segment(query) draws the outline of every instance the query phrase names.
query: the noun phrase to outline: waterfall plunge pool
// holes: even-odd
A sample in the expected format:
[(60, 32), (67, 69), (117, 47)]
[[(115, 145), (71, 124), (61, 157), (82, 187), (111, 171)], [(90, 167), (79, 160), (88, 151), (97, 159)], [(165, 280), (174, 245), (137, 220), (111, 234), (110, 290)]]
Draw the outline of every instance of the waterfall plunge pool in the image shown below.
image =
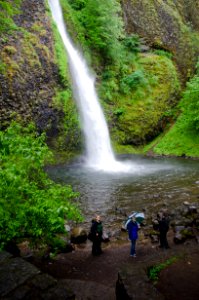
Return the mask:
[(199, 202), (199, 160), (194, 160), (179, 158), (157, 158), (134, 155), (121, 155), (117, 157), (121, 163), (132, 165), (128, 172), (110, 172), (96, 171), (85, 166), (81, 158), (71, 163), (61, 165), (47, 166), (46, 171), (52, 180), (62, 184), (71, 184), (74, 190), (80, 192), (79, 203), (80, 207), (85, 218), (85, 225), (89, 228), (91, 219), (96, 213), (101, 215), (105, 226), (110, 227), (118, 227), (124, 217), (123, 212), (129, 214), (133, 211), (139, 211), (145, 208), (147, 213), (157, 212), (159, 208), (165, 206), (171, 209), (181, 204), (185, 201), (194, 202)]

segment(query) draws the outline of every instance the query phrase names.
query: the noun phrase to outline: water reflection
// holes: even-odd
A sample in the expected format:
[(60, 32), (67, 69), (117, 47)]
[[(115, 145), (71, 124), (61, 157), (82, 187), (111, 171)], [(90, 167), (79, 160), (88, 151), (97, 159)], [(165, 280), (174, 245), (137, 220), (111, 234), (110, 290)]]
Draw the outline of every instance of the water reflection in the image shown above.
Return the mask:
[(76, 162), (66, 165), (52, 166), (47, 168), (47, 172), (53, 180), (66, 184), (71, 184), (75, 191), (79, 191), (81, 195), (79, 199), (82, 210), (86, 217), (86, 221), (89, 221), (95, 212), (100, 213), (107, 222), (111, 222), (115, 219), (116, 209), (130, 213), (134, 210), (140, 210), (144, 208), (150, 211), (163, 204), (167, 206), (172, 207), (185, 201), (199, 201), (199, 161), (188, 160), (184, 159), (152, 158), (137, 156), (124, 155), (119, 158), (126, 163), (129, 161), (135, 165), (137, 171), (130, 173), (113, 173), (95, 172), (83, 166), (81, 162)]

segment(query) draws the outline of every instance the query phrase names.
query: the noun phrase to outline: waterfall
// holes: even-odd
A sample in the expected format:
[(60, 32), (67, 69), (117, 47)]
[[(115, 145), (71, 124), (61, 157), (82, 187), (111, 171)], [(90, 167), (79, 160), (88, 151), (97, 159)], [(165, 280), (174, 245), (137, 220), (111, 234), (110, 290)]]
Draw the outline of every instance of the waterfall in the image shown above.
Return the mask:
[(86, 155), (86, 165), (94, 169), (108, 171), (115, 171), (122, 168), (120, 163), (115, 160), (110, 141), (109, 133), (103, 112), (100, 106), (94, 85), (95, 81), (88, 68), (85, 61), (81, 55), (73, 45), (67, 33), (59, 0), (49, 0), (50, 9), (51, 9), (52, 16), (56, 24), (64, 44), (69, 60), (69, 65), (72, 79), (74, 94), (79, 109), (80, 117), (82, 122), (85, 139)]

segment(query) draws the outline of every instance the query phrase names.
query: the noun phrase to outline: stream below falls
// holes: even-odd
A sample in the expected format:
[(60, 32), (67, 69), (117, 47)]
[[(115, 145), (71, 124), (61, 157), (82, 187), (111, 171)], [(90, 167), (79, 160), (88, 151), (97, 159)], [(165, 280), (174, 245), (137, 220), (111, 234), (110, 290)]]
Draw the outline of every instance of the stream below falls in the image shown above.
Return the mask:
[(71, 184), (74, 190), (80, 192), (78, 200), (80, 207), (85, 218), (84, 225), (89, 227), (91, 220), (96, 213), (101, 215), (103, 222), (106, 227), (113, 228), (117, 227), (125, 219), (124, 214), (126, 212), (128, 216), (133, 211), (146, 210), (146, 214), (157, 213), (159, 208), (166, 207), (170, 210), (180, 205), (185, 201), (193, 203), (199, 202), (199, 160), (195, 160), (180, 158), (158, 158), (133, 155), (121, 155), (116, 158), (122, 163), (131, 165), (130, 172), (110, 172), (96, 171), (85, 166), (81, 157), (70, 163), (59, 165), (49, 166), (45, 169), (51, 179), (58, 183), (67, 184)]

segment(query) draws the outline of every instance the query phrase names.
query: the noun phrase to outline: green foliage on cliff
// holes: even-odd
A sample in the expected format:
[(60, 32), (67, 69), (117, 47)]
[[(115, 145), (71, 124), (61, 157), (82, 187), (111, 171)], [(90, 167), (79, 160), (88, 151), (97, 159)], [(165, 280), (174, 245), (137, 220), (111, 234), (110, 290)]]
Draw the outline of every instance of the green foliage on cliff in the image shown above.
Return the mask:
[(94, 1), (90, 0), (87, 0), (81, 14), (80, 21), (86, 31), (86, 39), (90, 49), (92, 49), (102, 57), (104, 61), (109, 63), (113, 62), (116, 63), (120, 59), (121, 51), (121, 43), (118, 41), (124, 36), (123, 29), (123, 23), (119, 14), (121, 12), (121, 8), (118, 2), (114, 0), (108, 0), (110, 1), (102, 0), (98, 0)]
[(54, 23), (53, 26), (53, 30), (55, 43), (54, 43), (56, 63), (58, 67), (59, 73), (59, 81), (62, 86), (66, 88), (69, 86), (69, 76), (68, 63), (67, 58), (66, 51), (63, 44), (60, 36), (58, 32), (57, 28)]
[(18, 28), (13, 19), (13, 16), (19, 13), (20, 12), (19, 8), (22, 0), (15, 0), (14, 2), (9, 0), (7, 1), (0, 1), (0, 33), (8, 33)]
[(181, 101), (181, 105), (183, 112), (183, 113), (187, 118), (190, 125), (194, 127), (192, 128), (199, 132), (199, 62), (197, 65), (197, 74), (187, 83), (187, 87), (184, 93), (182, 103)]
[(199, 157), (199, 69), (197, 69), (197, 73), (187, 84), (182, 100), (179, 105), (182, 111), (179, 117), (176, 122), (161, 141), (158, 143), (154, 149), (155, 153), (161, 154), (168, 155), (186, 156)]
[(76, 44), (80, 44), (88, 61), (91, 61), (96, 70), (103, 67), (106, 64), (118, 64), (122, 55), (122, 46), (120, 39), (124, 37), (123, 22), (121, 16), (121, 8), (118, 1), (114, 0), (106, 1), (108, 0), (95, 0), (97, 1), (87, 0), (82, 1), (76, 0), (73, 1), (69, 0), (65, 1), (61, 0), (64, 18), (67, 26), (68, 31)]
[(70, 186), (62, 186), (51, 181), (47, 176), (43, 169), (45, 162), (51, 158), (51, 153), (45, 143), (45, 135), (38, 136), (35, 131), (35, 127), (31, 124), (24, 128), (20, 124), (13, 122), (6, 131), (0, 131), (0, 155), (1, 159), (0, 180), (0, 239), (0, 248), (3, 248), (7, 242), (21, 238), (30, 238), (33, 244), (38, 244), (47, 243), (54, 237), (56, 233), (64, 233), (64, 222), (67, 220), (81, 220), (81, 216), (77, 207), (72, 201), (77, 197), (77, 193), (73, 192)]
[(139, 56), (137, 63), (132, 64), (132, 70), (125, 75), (122, 79), (118, 78), (118, 82), (115, 86), (120, 86), (120, 90), (115, 91), (113, 99), (109, 99), (114, 109), (110, 114), (112, 114), (112, 119), (110, 120), (112, 137), (116, 143), (123, 145), (142, 145), (151, 140), (160, 132), (161, 128), (165, 128), (167, 119), (171, 116), (167, 116), (171, 109), (176, 103), (176, 96), (178, 95), (180, 88), (178, 77), (175, 67), (169, 58), (163, 55), (148, 54), (146, 55)]

